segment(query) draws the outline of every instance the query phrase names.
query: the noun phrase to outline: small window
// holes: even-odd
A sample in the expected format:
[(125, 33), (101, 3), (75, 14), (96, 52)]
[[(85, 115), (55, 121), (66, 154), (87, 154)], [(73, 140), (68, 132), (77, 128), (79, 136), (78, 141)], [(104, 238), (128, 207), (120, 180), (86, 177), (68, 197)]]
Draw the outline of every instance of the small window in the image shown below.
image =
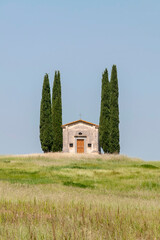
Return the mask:
[(82, 132), (79, 132), (79, 135), (82, 135)]
[(73, 147), (73, 143), (70, 143), (69, 146), (72, 147)]
[(88, 146), (89, 147), (91, 147), (93, 145), (89, 143)]

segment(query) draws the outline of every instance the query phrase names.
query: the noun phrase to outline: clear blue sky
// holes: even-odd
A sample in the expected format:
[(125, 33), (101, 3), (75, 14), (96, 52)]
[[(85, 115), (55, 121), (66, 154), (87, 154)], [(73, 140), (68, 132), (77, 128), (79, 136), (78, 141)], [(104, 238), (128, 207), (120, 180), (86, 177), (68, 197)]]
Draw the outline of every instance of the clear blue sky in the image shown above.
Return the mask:
[(117, 64), (120, 95), (119, 99), (120, 109), (120, 131), (121, 153), (127, 155), (141, 158), (145, 160), (160, 160), (160, 33), (160, 1), (142, 0), (83, 0), (79, 1), (71, 0), (24, 0), (0, 0), (0, 7), (0, 154), (15, 154), (41, 152), (39, 137), (39, 123), (41, 92), (44, 74), (49, 72), (50, 82), (52, 88), (55, 69), (61, 71), (63, 111), (63, 123), (65, 123), (79, 119), (80, 112), (84, 120), (99, 124), (101, 85), (101, 74), (107, 66), (110, 75), (112, 65)]

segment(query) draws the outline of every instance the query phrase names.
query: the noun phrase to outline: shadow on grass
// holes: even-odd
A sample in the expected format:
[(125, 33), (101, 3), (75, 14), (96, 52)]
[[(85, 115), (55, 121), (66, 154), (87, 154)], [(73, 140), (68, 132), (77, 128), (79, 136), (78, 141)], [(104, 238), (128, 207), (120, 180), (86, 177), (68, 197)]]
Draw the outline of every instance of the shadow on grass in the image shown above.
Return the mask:
[(93, 189), (94, 187), (91, 183), (87, 184), (86, 182), (86, 184), (78, 182), (67, 181), (62, 183), (64, 184), (62, 185), (69, 186), (70, 186), (82, 188), (89, 188)]
[(140, 167), (150, 169), (158, 169), (160, 168), (154, 165), (148, 164), (143, 164), (141, 165), (140, 166)]

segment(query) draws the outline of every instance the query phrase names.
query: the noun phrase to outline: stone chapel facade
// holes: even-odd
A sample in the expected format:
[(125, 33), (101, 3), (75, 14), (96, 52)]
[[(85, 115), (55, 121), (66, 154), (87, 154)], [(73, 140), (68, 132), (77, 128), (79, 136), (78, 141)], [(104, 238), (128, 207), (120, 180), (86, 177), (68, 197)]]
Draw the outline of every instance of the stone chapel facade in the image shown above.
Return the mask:
[(78, 120), (64, 125), (62, 125), (63, 131), (63, 152), (76, 153), (100, 153), (99, 142), (99, 126), (95, 124), (82, 120)]

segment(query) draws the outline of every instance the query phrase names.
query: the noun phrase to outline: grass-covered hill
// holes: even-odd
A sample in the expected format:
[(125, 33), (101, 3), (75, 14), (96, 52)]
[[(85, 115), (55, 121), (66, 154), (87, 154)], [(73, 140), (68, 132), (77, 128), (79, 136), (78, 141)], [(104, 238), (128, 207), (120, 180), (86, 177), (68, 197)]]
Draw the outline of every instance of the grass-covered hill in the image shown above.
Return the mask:
[(131, 159), (125, 156), (99, 155), (81, 155), (57, 154), (48, 154), (21, 156), (0, 156), (0, 239), (63, 239), (98, 239), (120, 239), (124, 240), (137, 239), (160, 239), (160, 219), (159, 215), (160, 211), (160, 162), (146, 162), (136, 159)]

